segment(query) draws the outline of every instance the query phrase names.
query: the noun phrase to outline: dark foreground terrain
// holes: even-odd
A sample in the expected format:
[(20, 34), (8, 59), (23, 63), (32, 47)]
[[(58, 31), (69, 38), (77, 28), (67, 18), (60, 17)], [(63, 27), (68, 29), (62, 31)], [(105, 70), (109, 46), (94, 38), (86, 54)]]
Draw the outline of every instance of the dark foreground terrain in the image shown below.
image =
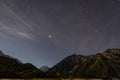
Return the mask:
[[(80, 78), (68, 79), (63, 79), (55, 78), (57, 79), (51, 78), (53, 79), (49, 78), (39, 78), (35, 79), (0, 79), (1, 80), (110, 80), (108, 79), (84, 79)], [(112, 80), (118, 80), (120, 79), (112, 78), (114, 79), (109, 79)]]
[[(103, 80), (101, 79), (82, 79), (78, 78), (74, 79), (56, 79), (46, 78), (43, 78), (39, 79), (0, 79), (1, 80)], [(113, 78), (113, 80), (114, 80), (114, 79)]]

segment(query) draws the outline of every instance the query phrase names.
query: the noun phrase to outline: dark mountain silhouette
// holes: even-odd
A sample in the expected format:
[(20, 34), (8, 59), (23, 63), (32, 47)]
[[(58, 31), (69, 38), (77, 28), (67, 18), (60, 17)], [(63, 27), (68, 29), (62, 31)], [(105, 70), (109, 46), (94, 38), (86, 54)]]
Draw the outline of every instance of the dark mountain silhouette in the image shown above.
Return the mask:
[(94, 54), (86, 56), (78, 55), (74, 55), (76, 54), (67, 57), (53, 67), (47, 72), (58, 76), (64, 77), (68, 78), (66, 77), (75, 77), (90, 78), (120, 78), (120, 49), (112, 48), (114, 49), (108, 49), (105, 51), (101, 53)]
[(1, 51), (0, 52), (0, 78), (30, 78), (39, 77), (43, 77), (44, 75), (42, 71), (38, 69), (30, 63), (24, 63), (26, 64), (23, 63), (19, 60), (10, 56), (6, 55)]

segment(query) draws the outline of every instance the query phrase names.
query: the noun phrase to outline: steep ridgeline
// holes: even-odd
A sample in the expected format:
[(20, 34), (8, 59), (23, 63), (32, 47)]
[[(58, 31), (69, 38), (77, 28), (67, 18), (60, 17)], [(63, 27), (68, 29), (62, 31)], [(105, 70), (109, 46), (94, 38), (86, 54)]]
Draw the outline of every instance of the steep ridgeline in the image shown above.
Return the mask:
[(30, 78), (39, 77), (43, 77), (44, 76), (43, 72), (36, 68), (36, 67), (29, 63), (24, 64), (20, 61), (17, 59), (4, 54), (0, 51), (0, 78)]
[(108, 49), (105, 51), (104, 52), (91, 55), (86, 56), (76, 55), (72, 55), (67, 57), (53, 67), (48, 71), (48, 73), (53, 74), (57, 76), (64, 77), (75, 77), (90, 78), (120, 78), (120, 49), (112, 48), (114, 49)]

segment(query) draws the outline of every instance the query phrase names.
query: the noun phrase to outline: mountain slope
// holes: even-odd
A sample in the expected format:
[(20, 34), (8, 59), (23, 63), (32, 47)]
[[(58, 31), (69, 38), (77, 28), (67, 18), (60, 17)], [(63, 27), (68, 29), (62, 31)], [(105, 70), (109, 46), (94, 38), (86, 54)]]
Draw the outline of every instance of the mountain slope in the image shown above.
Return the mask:
[(76, 55), (72, 55), (68, 57), (67, 57), (57, 64), (52, 68), (49, 71), (49, 73), (54, 73), (56, 76), (59, 72), (59, 76), (66, 77), (76, 77), (91, 78), (120, 78), (120, 49), (112, 48), (114, 49), (108, 49), (105, 51), (101, 53), (94, 54), (86, 56)]
[[(72, 68), (73, 70), (73, 68), (76, 64), (80, 64), (81, 63), (83, 58), (85, 57), (83, 56), (74, 54), (74, 55), (69, 56), (61, 61), (61, 62), (57, 64), (52, 68), (51, 67), (51, 71), (53, 69), (58, 71), (58, 72), (71, 71)], [(59, 67), (59, 71), (58, 69)]]
[(22, 62), (18, 60), (18, 59), (10, 57), (11, 56), (7, 56), (1, 52), (0, 53), (1, 54), (3, 55), (0, 55), (0, 78), (27, 78), (38, 77), (42, 77), (43, 76), (43, 72), (38, 69), (34, 66), (32, 64), (28, 63), (25, 64), (21, 63)]

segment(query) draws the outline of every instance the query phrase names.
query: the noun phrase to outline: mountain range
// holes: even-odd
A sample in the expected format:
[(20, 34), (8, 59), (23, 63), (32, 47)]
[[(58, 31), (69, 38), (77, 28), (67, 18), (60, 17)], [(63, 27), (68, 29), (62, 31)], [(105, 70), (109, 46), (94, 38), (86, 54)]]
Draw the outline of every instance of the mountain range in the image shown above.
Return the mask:
[(39, 69), (35, 67), (35, 66), (30, 63), (23, 63), (19, 60), (10, 56), (6, 55), (1, 51), (0, 52), (0, 78), (33, 78), (50, 77), (69, 78), (106, 78), (120, 78), (120, 49), (114, 48), (112, 49), (108, 49), (101, 53), (92, 54), (88, 55), (79, 55), (75, 54), (68, 56), (58, 63), (51, 68), (50, 68), (47, 66), (43, 66)]

